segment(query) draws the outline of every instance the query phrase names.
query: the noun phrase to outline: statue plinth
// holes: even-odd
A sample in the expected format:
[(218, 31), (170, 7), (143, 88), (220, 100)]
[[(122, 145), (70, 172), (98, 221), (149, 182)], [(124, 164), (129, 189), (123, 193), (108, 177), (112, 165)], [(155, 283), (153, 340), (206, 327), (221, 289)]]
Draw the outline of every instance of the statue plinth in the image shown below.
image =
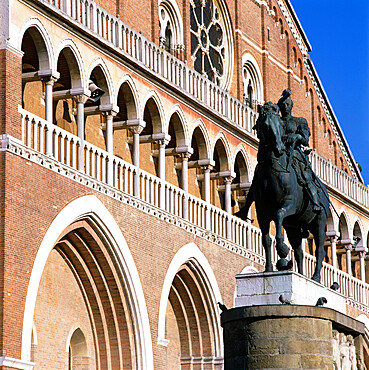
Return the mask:
[(295, 305), (300, 305), (315, 306), (319, 297), (324, 297), (328, 300), (324, 307), (331, 308), (346, 315), (346, 298), (338, 291), (334, 291), (304, 276), (292, 271), (279, 271), (279, 272), (243, 274), (236, 275), (237, 286), (236, 291), (235, 307), (248, 306), (263, 305), (280, 304), (279, 297), (282, 296)]

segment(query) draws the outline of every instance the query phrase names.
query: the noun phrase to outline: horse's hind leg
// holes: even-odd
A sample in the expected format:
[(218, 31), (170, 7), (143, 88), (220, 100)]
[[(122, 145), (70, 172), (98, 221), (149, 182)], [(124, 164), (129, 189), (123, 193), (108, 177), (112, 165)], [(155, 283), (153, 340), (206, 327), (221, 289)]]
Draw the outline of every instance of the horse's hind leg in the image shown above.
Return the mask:
[(272, 242), (271, 238), (269, 234), (269, 223), (264, 222), (261, 224), (259, 223), (260, 228), (262, 233), (262, 244), (264, 248), (265, 252), (266, 263), (265, 266), (265, 272), (272, 272), (273, 268), (271, 260), (271, 248)]
[(288, 239), (293, 249), (294, 253), (295, 260), (297, 265), (298, 272), (303, 275), (303, 251), (301, 246), (302, 240), (302, 232), (300, 229), (294, 228), (285, 228), (285, 229), (287, 233)]

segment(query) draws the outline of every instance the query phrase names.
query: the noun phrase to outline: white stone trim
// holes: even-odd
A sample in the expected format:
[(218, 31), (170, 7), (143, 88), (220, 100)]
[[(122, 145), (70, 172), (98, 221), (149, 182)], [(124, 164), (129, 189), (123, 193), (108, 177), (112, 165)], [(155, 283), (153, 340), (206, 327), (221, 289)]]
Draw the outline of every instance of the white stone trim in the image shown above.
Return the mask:
[(99, 199), (92, 195), (87, 195), (73, 201), (63, 208), (50, 225), (44, 237), (36, 256), (31, 275), (28, 288), (25, 306), (23, 323), (22, 344), (22, 360), (29, 361), (30, 357), (32, 325), (38, 289), (44, 268), (48, 257), (58, 239), (59, 235), (72, 223), (87, 217), (93, 218), (96, 223), (103, 231), (107, 239), (111, 244), (113, 250), (120, 264), (119, 267), (124, 274), (126, 281), (128, 298), (133, 312), (133, 320), (136, 320), (137, 327), (136, 338), (136, 351), (141, 350), (141, 354), (136, 352), (138, 363), (137, 365), (139, 369), (153, 369), (153, 359), (151, 335), (146, 303), (137, 269), (129, 248), (118, 225), (110, 213)]
[[(169, 127), (169, 123), (174, 113), (176, 113), (178, 116), (180, 120), (183, 131), (184, 138), (184, 142), (179, 141), (178, 143), (177, 141), (177, 146), (189, 146), (191, 145), (191, 141), (189, 135), (189, 129), (187, 120), (185, 115), (181, 106), (177, 103), (172, 107), (167, 115), (167, 119), (165, 123), (165, 127), (164, 132), (168, 134)], [(177, 140), (178, 142), (178, 137)]]
[(90, 77), (92, 72), (96, 67), (100, 67), (103, 72), (107, 86), (108, 90), (105, 95), (101, 98), (101, 105), (109, 104), (113, 104), (113, 98), (115, 95), (114, 87), (114, 83), (109, 69), (106, 64), (103, 58), (99, 56), (94, 59), (90, 65), (87, 75), (89, 79)]
[[(183, 45), (183, 22), (180, 10), (175, 0), (159, 0), (158, 3), (159, 18), (159, 22), (163, 24), (161, 31), (163, 33), (159, 36), (165, 36), (165, 31), (164, 22), (167, 22), (169, 17), (169, 21), (173, 28), (172, 30), (173, 34), (173, 38), (172, 47), (179, 44)], [(167, 17), (163, 20), (162, 20), (160, 12), (161, 7), (167, 13)]]
[(56, 56), (56, 60), (58, 60), (61, 52), (63, 51), (61, 50), (68, 48), (72, 53), (74, 57), (79, 70), (78, 70), (80, 81), (75, 85), (76, 80), (72, 78), (71, 77), (72, 89), (79, 88), (88, 88), (88, 82), (86, 78), (86, 73), (82, 55), (77, 45), (73, 39), (69, 38), (68, 39), (64, 39), (58, 46)]
[(1, 356), (0, 359), (0, 366), (2, 366), (10, 368), (25, 370), (32, 370), (35, 365), (35, 363), (18, 359), (13, 358), (5, 356)]
[(164, 345), (162, 344), (168, 341), (165, 337), (165, 331), (166, 311), (169, 294), (172, 283), (180, 267), (190, 261), (194, 261), (198, 269), (207, 284), (209, 297), (215, 309), (215, 317), (213, 317), (213, 322), (216, 321), (218, 330), (215, 334), (215, 343), (214, 341), (216, 356), (222, 356), (223, 351), (222, 338), (220, 331), (220, 311), (217, 305), (217, 302), (223, 302), (216, 278), (208, 261), (196, 244), (192, 242), (182, 247), (174, 256), (168, 268), (163, 284), (160, 302), (158, 324), (158, 344)]
[(232, 172), (234, 169), (235, 163), (238, 153), (241, 153), (245, 161), (247, 169), (247, 174), (248, 180), (250, 183), (254, 175), (254, 170), (248, 153), (245, 147), (244, 143), (240, 143), (236, 148), (234, 151), (234, 154), (232, 159), (233, 165)]
[(134, 100), (135, 108), (136, 112), (135, 117), (132, 117), (129, 111), (129, 109), (127, 109), (128, 120), (137, 119), (142, 119), (143, 121), (143, 116), (139, 116), (141, 109), (140, 103), (139, 94), (136, 84), (130, 74), (126, 73), (119, 80), (117, 84), (116, 93), (114, 97), (114, 104), (118, 106), (118, 97), (119, 91), (122, 85), (125, 83), (128, 85), (131, 91)]
[[(39, 50), (37, 50), (39, 62), (39, 69), (44, 70), (49, 69), (56, 72), (56, 65), (54, 57), (54, 52), (52, 42), (47, 30), (41, 21), (38, 17), (30, 17), (23, 25), (18, 37), (16, 49), (21, 50), (22, 43), (25, 32), (30, 28), (35, 27), (39, 33), (44, 43), (47, 56), (47, 61), (40, 58)], [(36, 44), (36, 50), (37, 46)]]
[(242, 69), (248, 69), (249, 77), (245, 82), (244, 78), (242, 70), (242, 75), (244, 86), (243, 85), (244, 94), (247, 88), (248, 82), (250, 79), (254, 90), (255, 98), (259, 103), (264, 101), (263, 91), (264, 91), (262, 74), (258, 64), (255, 58), (248, 52), (242, 56)]
[[(216, 135), (212, 144), (211, 149), (211, 159), (214, 159), (214, 153), (216, 145), (219, 139), (221, 141), (224, 147), (227, 158), (226, 157), (227, 165), (227, 170), (233, 171), (232, 162), (232, 158), (230, 146), (226, 136), (222, 130), (219, 130)], [(223, 171), (226, 170), (221, 168), (220, 171)]]
[[(166, 120), (165, 113), (165, 112), (162, 101), (159, 95), (156, 90), (152, 89), (146, 93), (146, 94), (141, 105), (141, 111), (140, 115), (143, 119), (144, 115), (144, 111), (147, 103), (150, 99), (151, 98), (153, 99), (157, 107), (160, 119), (160, 125), (161, 127), (159, 132), (164, 132), (164, 124)], [(155, 131), (155, 125), (153, 121), (153, 133), (157, 133)]]
[[(191, 131), (190, 134), (190, 139), (192, 143), (193, 136), (196, 129), (197, 128), (199, 128), (203, 136), (205, 143), (206, 149), (205, 147), (206, 153), (206, 159), (210, 159), (212, 158), (211, 147), (211, 143), (209, 133), (204, 122), (201, 118), (199, 118), (195, 120), (195, 121), (192, 125)], [(199, 159), (203, 159), (205, 158), (201, 158)]]

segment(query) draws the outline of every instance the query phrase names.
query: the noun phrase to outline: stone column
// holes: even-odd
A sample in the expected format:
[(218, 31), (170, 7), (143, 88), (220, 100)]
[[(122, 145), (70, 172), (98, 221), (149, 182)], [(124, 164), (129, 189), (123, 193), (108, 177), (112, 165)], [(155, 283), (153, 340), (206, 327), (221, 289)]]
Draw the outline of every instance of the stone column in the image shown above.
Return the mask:
[[(346, 270), (349, 275), (352, 276), (351, 257), (352, 244), (347, 244), (346, 246), (345, 244), (346, 254)], [(348, 287), (348, 296), (351, 297), (352, 297), (352, 285), (350, 280)]]
[[(45, 119), (49, 124), (53, 124), (53, 86), (55, 82), (60, 76), (58, 72), (48, 74), (47, 75), (43, 75), (42, 78), (45, 84)], [(45, 142), (46, 146), (45, 151), (47, 155), (52, 155), (52, 146), (53, 148), (52, 139), (52, 133), (50, 125), (46, 133), (46, 138)]]
[(337, 281), (337, 250), (336, 245), (338, 238), (339, 234), (338, 233), (334, 231), (335, 232), (327, 232), (327, 236), (329, 237), (331, 245), (332, 263), (333, 268), (334, 266), (334, 281)]
[(191, 157), (192, 153), (188, 152), (184, 153), (181, 153), (180, 156), (182, 159), (181, 183), (181, 187), (185, 193), (185, 195), (183, 199), (182, 216), (184, 219), (188, 219), (188, 159)]
[[(158, 177), (163, 181), (165, 181), (165, 150), (166, 146), (169, 142), (170, 139), (161, 139), (157, 141), (157, 142), (159, 146), (158, 169)], [(161, 187), (160, 185), (159, 194), (159, 207), (164, 209), (165, 207), (165, 187), (163, 183)]]
[(144, 128), (144, 126), (143, 126), (139, 124), (135, 125), (131, 125), (129, 128), (133, 135), (133, 142), (132, 159), (133, 165), (137, 168), (136, 172), (134, 176), (134, 189), (133, 191), (135, 196), (139, 196), (140, 194), (140, 186), (139, 175), (140, 177), (139, 170), (140, 163), (139, 136), (140, 134)]
[(364, 283), (365, 281), (365, 255), (366, 255), (365, 251), (361, 251), (360, 253), (359, 251), (360, 265), (360, 278)]
[(85, 125), (84, 106), (89, 96), (87, 93), (83, 93), (85, 94), (74, 95), (74, 100), (76, 101), (77, 107), (77, 136), (79, 137), (80, 141), (80, 145), (78, 151), (77, 169), (81, 171), (84, 171), (84, 151), (85, 129)]
[[(212, 165), (208, 164), (209, 165), (201, 166), (202, 171), (203, 169), (204, 177), (204, 201), (210, 205), (210, 176), (211, 170), (213, 167)], [(211, 208), (207, 207), (205, 213), (205, 228), (210, 229), (211, 225), (210, 214), (210, 209)]]
[[(225, 211), (230, 215), (231, 215), (231, 198), (232, 200), (231, 194), (232, 196), (231, 189), (231, 184), (233, 180), (234, 176), (226, 176), (228, 177), (224, 177), (225, 189)], [(227, 220), (227, 230), (226, 234), (228, 239), (232, 239), (231, 221), (230, 217)]]
[[(103, 110), (102, 112), (103, 114), (106, 118), (106, 129), (105, 133), (106, 147), (106, 151), (111, 155), (113, 155), (113, 117), (119, 112), (119, 108), (118, 107), (114, 107), (114, 109), (108, 110)], [(111, 156), (108, 156), (107, 171), (107, 182), (109, 185), (113, 185), (113, 162)]]

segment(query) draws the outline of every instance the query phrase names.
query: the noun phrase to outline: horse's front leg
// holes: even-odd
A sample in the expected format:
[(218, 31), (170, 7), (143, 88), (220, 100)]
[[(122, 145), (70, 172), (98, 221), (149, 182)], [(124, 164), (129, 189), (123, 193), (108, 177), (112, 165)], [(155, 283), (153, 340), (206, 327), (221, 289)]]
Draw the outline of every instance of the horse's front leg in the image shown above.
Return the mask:
[(275, 214), (274, 219), (276, 230), (276, 249), (279, 257), (281, 258), (285, 258), (288, 254), (289, 250), (288, 246), (284, 243), (284, 239), (282, 231), (282, 227), (284, 218), (292, 214), (292, 204), (285, 204), (283, 207), (278, 210)]
[(271, 249), (272, 241), (270, 236), (269, 233), (270, 224), (267, 222), (262, 222), (262, 224), (261, 225), (259, 221), (259, 225), (262, 233), (262, 244), (264, 248), (265, 252), (266, 263), (265, 264), (265, 272), (272, 272), (273, 268), (271, 258)]

